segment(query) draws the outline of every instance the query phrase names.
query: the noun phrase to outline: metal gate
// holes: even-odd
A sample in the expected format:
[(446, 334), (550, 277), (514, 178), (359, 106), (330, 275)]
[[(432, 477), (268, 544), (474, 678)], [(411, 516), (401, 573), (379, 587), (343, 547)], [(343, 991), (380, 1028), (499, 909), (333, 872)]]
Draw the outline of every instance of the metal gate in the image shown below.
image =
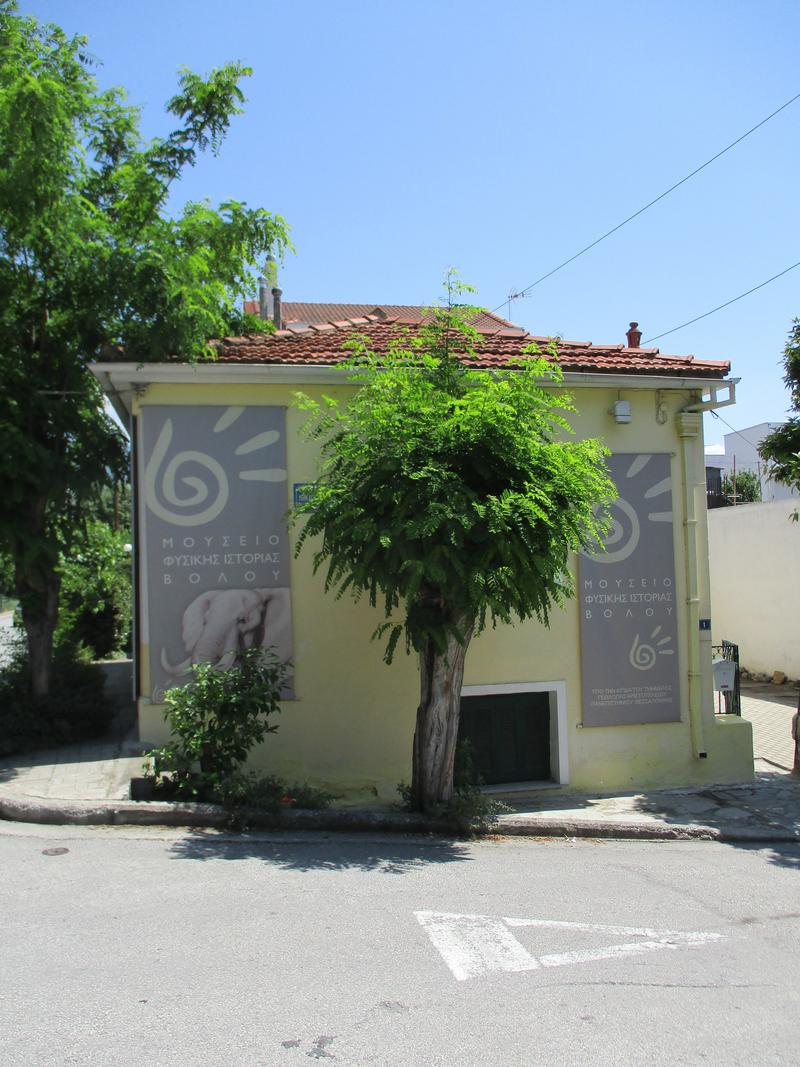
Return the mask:
[(717, 714), (732, 714), (741, 716), (740, 674), (739, 657), (739, 649), (737, 644), (724, 640), (720, 644), (712, 646), (712, 655), (716, 658), (721, 658), (731, 661), (735, 664), (733, 688), (719, 693), (720, 699), (717, 703)]

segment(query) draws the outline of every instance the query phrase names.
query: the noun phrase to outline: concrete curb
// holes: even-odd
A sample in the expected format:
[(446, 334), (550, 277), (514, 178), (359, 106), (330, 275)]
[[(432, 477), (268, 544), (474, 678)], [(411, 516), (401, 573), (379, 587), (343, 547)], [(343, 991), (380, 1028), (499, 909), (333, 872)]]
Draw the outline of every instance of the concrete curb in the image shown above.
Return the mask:
[(0, 820), (58, 825), (155, 825), (188, 828), (196, 827), (230, 829), (232, 823), (240, 822), (250, 829), (283, 830), (330, 830), (347, 832), (452, 833), (453, 827), (441, 820), (429, 819), (409, 813), (358, 809), (342, 810), (290, 810), (276, 813), (244, 808), (235, 816), (219, 805), (203, 803), (148, 801), (63, 801), (32, 798), (6, 797), (0, 795)]
[(118, 801), (63, 801), (33, 798), (0, 797), (0, 816), (3, 820), (58, 825), (157, 825), (181, 827), (221, 827), (225, 825), (224, 810), (214, 805), (181, 803)]
[[(158, 826), (181, 828), (209, 828), (230, 830), (237, 819), (219, 805), (182, 802), (145, 801), (62, 801), (33, 798), (5, 797), (0, 794), (0, 820), (57, 825)], [(514, 815), (501, 816), (491, 835), (542, 838), (574, 838), (636, 840), (713, 840), (725, 843), (788, 843), (800, 841), (800, 832), (783, 829), (723, 828), (691, 823), (589, 821)], [(453, 837), (459, 835), (450, 823), (408, 813), (365, 809), (325, 810), (292, 810), (276, 813), (242, 809), (240, 820), (248, 829), (290, 831), (378, 832), (434, 834)]]
[(509, 836), (523, 836), (672, 841), (679, 840), (712, 840), (724, 843), (795, 843), (800, 842), (800, 832), (783, 829), (741, 829), (737, 826), (723, 828), (694, 823), (674, 824), (659, 822), (615, 822), (598, 820), (593, 822), (563, 819), (538, 818), (500, 817), (497, 833)]

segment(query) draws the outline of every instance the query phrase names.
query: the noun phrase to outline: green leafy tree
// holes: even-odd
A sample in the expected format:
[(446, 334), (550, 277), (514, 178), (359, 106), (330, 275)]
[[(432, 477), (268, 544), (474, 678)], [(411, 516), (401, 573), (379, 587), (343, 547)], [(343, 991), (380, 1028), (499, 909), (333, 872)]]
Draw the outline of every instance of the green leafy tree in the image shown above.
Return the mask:
[(100, 519), (91, 519), (78, 537), (73, 540), (69, 554), (61, 559), (59, 568), (60, 586), (59, 614), (55, 637), (56, 644), (72, 645), (83, 644), (97, 660), (126, 649), (130, 635), (132, 616), (131, 559), (127, 531), (117, 530)]
[(477, 309), (452, 304), (461, 287), (448, 275), (448, 305), (433, 311), (430, 323), (378, 356), (359, 344), (348, 366), (359, 388), (341, 411), (332, 400), (320, 407), (306, 397), (300, 403), (312, 413), (307, 432), (323, 441), (320, 477), (308, 503), (294, 508), (294, 518), (306, 517), (298, 539), (298, 551), (315, 536), (314, 567), (326, 567), (325, 588), (381, 603), (386, 619), (374, 636), (388, 636), (385, 660), (390, 661), (400, 638), (420, 656), (421, 688), (413, 746), (412, 805), (426, 811), (451, 801), (464, 660), (471, 638), (488, 624), (535, 617), (547, 626), (551, 609), (573, 594), (568, 554), (600, 540), (606, 528), (606, 505), (617, 495), (603, 461), (606, 450), (597, 440), (569, 441), (564, 413), (574, 410), (568, 396), (551, 389), (563, 379), (557, 364), (537, 357), (534, 345), (509, 373), (473, 368), (477, 335), (469, 324)]
[(760, 455), (770, 463), (770, 477), (800, 491), (800, 319), (795, 319), (784, 350), (784, 381), (790, 392), (790, 411), (795, 412), (785, 424), (764, 438), (759, 447)]
[(761, 485), (759, 477), (755, 472), (747, 470), (739, 470), (735, 474), (726, 474), (722, 477), (721, 484), (722, 493), (735, 503), (757, 502), (761, 500)]
[(5, 552), (0, 552), (0, 602), (4, 599), (12, 596), (14, 588), (14, 569), (13, 562), (9, 554)]
[(124, 531), (129, 542), (132, 538), (132, 497), (131, 486), (129, 482), (117, 482), (112, 485), (103, 486), (96, 506), (93, 510), (94, 517), (110, 526), (115, 531)]
[(126, 104), (122, 89), (100, 90), (93, 77), (85, 39), (19, 15), (15, 3), (0, 0), (0, 451), (0, 548), (14, 559), (14, 582), (28, 643), (33, 695), (44, 696), (48, 690), (59, 593), (58, 562), (80, 529), (87, 503), (104, 486), (124, 478), (127, 461), (124, 435), (104, 411), (99, 388), (86, 363), (123, 349), (131, 359), (205, 358), (211, 354), (207, 339), (264, 326), (236, 309), (253, 284), (253, 271), (272, 246), (282, 252), (288, 239), (283, 219), (231, 199), (215, 210), (208, 203), (188, 203), (176, 219), (165, 210), (172, 183), (208, 149), (216, 153), (243, 99), (240, 83), (250, 70), (237, 64), (224, 65), (205, 78), (184, 70), (178, 92), (166, 105), (176, 127), (168, 136), (143, 143), (137, 109)]

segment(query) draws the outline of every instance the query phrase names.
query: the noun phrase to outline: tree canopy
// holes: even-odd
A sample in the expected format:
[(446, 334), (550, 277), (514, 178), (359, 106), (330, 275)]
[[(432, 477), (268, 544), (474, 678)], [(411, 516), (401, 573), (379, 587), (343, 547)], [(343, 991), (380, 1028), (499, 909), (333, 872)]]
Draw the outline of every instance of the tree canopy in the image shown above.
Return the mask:
[(800, 319), (795, 319), (784, 350), (783, 362), (784, 366), (784, 381), (790, 392), (790, 411), (795, 412), (785, 424), (764, 438), (758, 448), (762, 457), (770, 462), (770, 477), (800, 491)]
[(86, 363), (122, 349), (131, 360), (210, 357), (209, 338), (265, 326), (238, 311), (243, 296), (253, 290), (255, 268), (271, 247), (280, 254), (288, 240), (282, 218), (231, 199), (215, 209), (207, 203), (188, 203), (176, 218), (167, 213), (171, 184), (207, 150), (216, 153), (243, 101), (241, 82), (251, 71), (233, 62), (203, 77), (184, 69), (177, 94), (166, 105), (176, 127), (168, 136), (144, 142), (139, 132), (139, 110), (126, 103), (123, 89), (99, 89), (85, 39), (19, 15), (15, 2), (0, 0), (0, 376), (0, 549), (11, 553), (32, 662), (34, 691), (45, 693), (58, 594), (57, 562), (79, 524), (86, 499), (125, 470), (125, 437), (104, 410), (99, 389)]
[(721, 487), (723, 495), (729, 498), (732, 503), (748, 503), (761, 501), (761, 483), (757, 473), (749, 470), (740, 470), (735, 473), (725, 473), (721, 480)]
[(546, 626), (553, 606), (562, 604), (574, 591), (568, 564), (570, 553), (603, 540), (606, 504), (617, 495), (602, 459), (607, 451), (597, 440), (571, 441), (565, 414), (574, 410), (570, 398), (558, 389), (563, 376), (556, 362), (539, 357), (533, 345), (515, 367), (499, 372), (475, 368), (477, 332), (468, 324), (478, 309), (453, 305), (458, 291), (450, 283), (447, 306), (434, 310), (430, 322), (379, 357), (357, 342), (348, 366), (358, 389), (345, 406), (302, 401), (312, 414), (309, 432), (323, 441), (320, 476), (308, 502), (294, 511), (305, 518), (297, 550), (314, 536), (314, 567), (324, 568), (326, 588), (380, 604), (386, 619), (375, 634), (388, 636), (385, 658), (390, 660), (403, 633), (408, 647), (421, 655), (422, 691), (414, 750), (414, 800), (423, 809), (450, 797), (464, 653), (472, 635), (488, 624), (535, 617)]

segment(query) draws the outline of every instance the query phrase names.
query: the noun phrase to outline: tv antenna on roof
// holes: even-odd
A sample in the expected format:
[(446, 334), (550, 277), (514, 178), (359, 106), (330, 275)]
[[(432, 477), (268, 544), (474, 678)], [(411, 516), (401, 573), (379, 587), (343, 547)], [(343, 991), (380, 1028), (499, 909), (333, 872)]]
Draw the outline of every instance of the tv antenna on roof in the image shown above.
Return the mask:
[(512, 301), (529, 298), (532, 294), (524, 290), (516, 291), (513, 290), (508, 293), (507, 300), (508, 309), (507, 316), (508, 321), (511, 321), (511, 309)]

